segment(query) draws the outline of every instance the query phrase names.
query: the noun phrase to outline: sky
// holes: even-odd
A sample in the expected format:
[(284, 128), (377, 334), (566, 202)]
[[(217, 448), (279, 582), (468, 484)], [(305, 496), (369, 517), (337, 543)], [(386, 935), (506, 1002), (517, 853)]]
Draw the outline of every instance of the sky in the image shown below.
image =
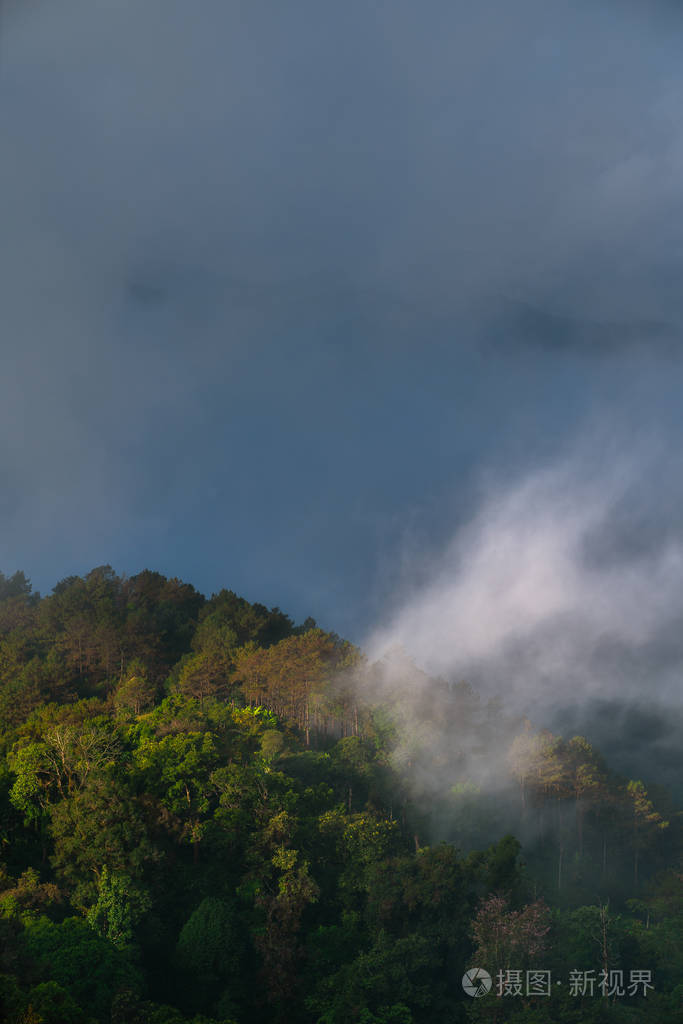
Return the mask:
[[(5, 0), (0, 13), (0, 352), (0, 570), (23, 570), (44, 594), (61, 578), (106, 563), (130, 575), (146, 567), (186, 579), (207, 595), (223, 587), (319, 623), (379, 653), (380, 643), (404, 645), (427, 668), (532, 695), (577, 685), (586, 698), (648, 690), (659, 700), (675, 701), (683, 591), (680, 586), (683, 292), (683, 12), (667, 0), (444, 0), (375, 2), (111, 0)], [(562, 615), (577, 638), (589, 621), (588, 640), (556, 639)], [(515, 684), (503, 681), (502, 658), (516, 658)]]

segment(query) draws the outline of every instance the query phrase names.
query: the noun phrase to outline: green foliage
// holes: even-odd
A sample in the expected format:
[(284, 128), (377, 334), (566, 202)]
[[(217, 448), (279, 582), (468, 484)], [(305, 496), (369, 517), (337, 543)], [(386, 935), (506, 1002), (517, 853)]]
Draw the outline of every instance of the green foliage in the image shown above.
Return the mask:
[(8, 876), (0, 879), (0, 915), (7, 918), (20, 917), (23, 921), (28, 916), (36, 915), (46, 910), (54, 908), (62, 903), (62, 896), (57, 886), (52, 883), (40, 883), (38, 872), (33, 868), (28, 868), (13, 885), (9, 885), (10, 880)]
[(122, 987), (138, 989), (142, 983), (139, 974), (123, 953), (97, 934), (81, 919), (70, 917), (58, 924), (42, 917), (28, 925), (22, 935), (21, 949), (35, 966), (41, 980), (53, 982), (68, 992), (80, 1008), (86, 1008), (99, 1019), (104, 1019), (108, 1013), (115, 992)]
[(93, 930), (119, 948), (125, 948), (133, 939), (135, 925), (150, 906), (150, 900), (147, 894), (142, 891), (125, 875), (120, 873), (110, 874), (105, 864), (98, 879), (98, 894), (96, 903), (87, 911), (86, 920)]
[(285, 744), (283, 735), (277, 729), (269, 729), (264, 732), (261, 738), (260, 749), (265, 762), (270, 764), (277, 760), (284, 750)]
[(195, 975), (204, 981), (225, 979), (235, 975), (239, 967), (242, 944), (234, 917), (225, 901), (207, 896), (193, 912), (181, 930), (176, 949), (176, 958), (179, 968), (190, 975)]
[(138, 661), (134, 661), (128, 668), (126, 675), (114, 692), (114, 703), (117, 710), (126, 710), (136, 716), (150, 707), (153, 703), (156, 692), (156, 688), (147, 677), (144, 665)]
[(91, 1018), (77, 1003), (66, 989), (54, 981), (47, 981), (34, 986), (28, 993), (28, 1004), (36, 1019), (47, 1024), (87, 1024)]
[[(146, 570), (127, 580), (103, 565), (84, 576), (66, 578), (47, 599), (33, 594), (24, 575), (0, 576), (0, 1019), (11, 1024), (272, 1024), (427, 1024), (481, 1020), (568, 1024), (680, 1021), (680, 980), (683, 975), (683, 819), (667, 795), (650, 783), (615, 778), (585, 737), (564, 739), (508, 716), (501, 701), (483, 702), (467, 684), (430, 679), (399, 652), (374, 667), (339, 637), (223, 590), (207, 601), (189, 585)], [(558, 989), (542, 1008), (525, 1001), (468, 1000), (458, 982), (467, 966), (484, 959), (489, 969), (519, 969), (541, 961), (561, 978), (571, 969), (653, 969), (656, 991), (629, 1001), (573, 1000)], [(363, 687), (387, 699), (368, 704)]]
[(50, 791), (53, 787), (55, 780), (48, 757), (48, 749), (45, 743), (27, 745), (19, 750), (9, 759), (9, 763), (16, 778), (10, 792), (10, 798), (13, 805), (23, 813), (27, 822), (37, 822), (46, 813), (50, 800)]
[(0, 603), (9, 602), (19, 599), (27, 602), (31, 595), (32, 587), (30, 582), (22, 571), (17, 571), (11, 577), (7, 577), (0, 571)]

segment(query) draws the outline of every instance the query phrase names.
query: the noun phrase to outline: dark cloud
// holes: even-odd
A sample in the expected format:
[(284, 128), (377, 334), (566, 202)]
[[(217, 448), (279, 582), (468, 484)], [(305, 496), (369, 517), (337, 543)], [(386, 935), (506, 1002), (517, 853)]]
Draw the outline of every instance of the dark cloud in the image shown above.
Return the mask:
[[(592, 355), (617, 357), (625, 351), (635, 348), (646, 350), (655, 355), (678, 356), (683, 350), (683, 333), (676, 325), (659, 320), (635, 320), (620, 322), (582, 320), (578, 317), (559, 314), (533, 305), (512, 300), (501, 300), (498, 305), (498, 313), (493, 315), (491, 330), (492, 340), (503, 345), (517, 344), (552, 354), (578, 353), (588, 356)], [(492, 301), (489, 305), (494, 308), (496, 304)]]
[[(672, 452), (680, 449), (683, 199), (681, 20), (670, 5), (533, 0), (331, 5), (205, 2), (199, 10), (174, 0), (33, 2), (4, 3), (0, 43), (0, 179), (2, 354), (0, 394), (0, 569), (23, 568), (44, 591), (59, 577), (106, 562), (131, 573), (146, 565), (190, 579), (207, 592), (225, 585), (360, 639), (439, 576), (453, 536), (476, 517), (484, 479), (503, 496), (564, 459), (573, 437), (603, 423), (590, 456), (599, 463), (647, 435)], [(607, 572), (623, 581), (641, 557), (639, 600), (647, 607), (658, 552), (679, 542), (677, 467), (658, 472), (642, 459), (642, 481), (622, 500), (604, 472), (610, 515), (595, 518), (595, 537), (579, 530), (575, 561), (562, 563), (583, 586), (573, 595), (598, 600), (582, 564), (597, 547)], [(654, 688), (672, 700), (674, 661), (656, 625), (642, 641)], [(472, 651), (472, 668), (497, 685), (499, 664)], [(506, 632), (506, 657), (535, 660)], [(661, 585), (673, 602), (678, 593), (666, 578)], [(599, 486), (589, 508), (602, 509)]]

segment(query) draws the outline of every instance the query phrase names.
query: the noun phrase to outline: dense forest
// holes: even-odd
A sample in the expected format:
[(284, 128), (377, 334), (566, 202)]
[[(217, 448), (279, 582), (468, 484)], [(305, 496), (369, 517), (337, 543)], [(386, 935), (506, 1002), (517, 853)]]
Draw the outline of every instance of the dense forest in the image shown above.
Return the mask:
[[(554, 735), (507, 711), (504, 697), (484, 701), (463, 681), (428, 678), (399, 650), (375, 665), (339, 636), (224, 590), (208, 599), (188, 584), (147, 570), (127, 579), (106, 566), (61, 581), (43, 598), (21, 572), (0, 578), (0, 1020), (13, 1024), (455, 1024), (459, 1022), (683, 1022), (683, 819), (670, 795), (658, 785), (656, 763), (648, 780), (616, 777), (586, 737)], [(466, 992), (462, 976), (473, 967), (488, 971), (492, 989), (481, 998)]]

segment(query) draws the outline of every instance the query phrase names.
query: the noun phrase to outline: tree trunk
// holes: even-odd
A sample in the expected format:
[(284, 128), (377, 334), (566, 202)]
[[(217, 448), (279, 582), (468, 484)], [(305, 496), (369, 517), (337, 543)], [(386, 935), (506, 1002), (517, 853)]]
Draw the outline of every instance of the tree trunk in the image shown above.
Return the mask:
[[(602, 968), (605, 973), (604, 977), (609, 978), (609, 951), (607, 931), (608, 921), (608, 908), (600, 906), (601, 942)], [(603, 991), (606, 998), (607, 987)]]
[(563, 847), (561, 842), (559, 847), (558, 866), (558, 894), (561, 889), (562, 883), (562, 874), (563, 852)]
[(607, 852), (606, 839), (606, 832), (603, 832), (603, 846), (602, 869), (602, 878), (604, 882), (606, 875), (606, 856)]

